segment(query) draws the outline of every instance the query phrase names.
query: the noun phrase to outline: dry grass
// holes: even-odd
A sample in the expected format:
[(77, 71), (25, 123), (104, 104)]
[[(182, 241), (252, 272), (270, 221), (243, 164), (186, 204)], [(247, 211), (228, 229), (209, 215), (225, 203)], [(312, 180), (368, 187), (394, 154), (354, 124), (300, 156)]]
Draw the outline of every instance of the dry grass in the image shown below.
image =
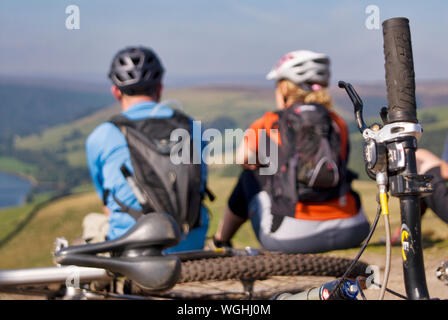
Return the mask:
[[(0, 269), (46, 266), (52, 265), (51, 253), (53, 244), (56, 237), (63, 236), (71, 241), (81, 233), (81, 220), (87, 213), (101, 211), (101, 203), (96, 194), (92, 192), (67, 197), (52, 203), (37, 213), (31, 222), (14, 238), (0, 249)], [(438, 264), (448, 258), (447, 225), (431, 212), (426, 212), (422, 222), (422, 230), (424, 235), (425, 255), (425, 261), (427, 268), (427, 278), (431, 294), (440, 297), (448, 297), (444, 292), (448, 292), (443, 284), (435, 278), (434, 271)], [(236, 178), (210, 176), (210, 186), (217, 196), (217, 200), (213, 202), (206, 202), (211, 212), (211, 222), (209, 232), (209, 237), (215, 233), (228, 198), (233, 187), (236, 182)], [(380, 241), (384, 234), (384, 225), (381, 220), (376, 232), (362, 260), (371, 264), (378, 265), (383, 270), (385, 247)], [(359, 181), (354, 184), (355, 189), (362, 195), (363, 206), (370, 221), (372, 222), (376, 213), (376, 187), (373, 182)], [(393, 259), (393, 266), (390, 281), (391, 288), (404, 293), (401, 264), (401, 250), (400, 246), (395, 246), (392, 253)], [(245, 223), (233, 240), (235, 247), (242, 247), (247, 246), (260, 247), (249, 223)], [(392, 232), (400, 225), (400, 218), (398, 200), (390, 199)], [(358, 249), (350, 249), (331, 252), (327, 254), (350, 258), (355, 256)], [(378, 291), (370, 291), (369, 296), (373, 298), (377, 296)]]
[[(96, 194), (92, 192), (67, 197), (57, 201), (42, 209), (20, 233), (8, 243), (0, 248), (0, 268), (37, 267), (51, 264), (51, 252), (53, 243), (56, 237), (64, 236), (69, 239), (73, 239), (81, 233), (81, 221), (88, 212), (101, 212), (101, 203)], [(210, 208), (211, 219), (208, 237), (212, 236), (216, 231), (229, 196), (236, 182), (236, 178), (226, 177), (218, 177), (212, 175), (209, 180), (209, 186), (218, 198), (213, 202), (207, 201), (206, 205)], [(448, 247), (447, 226), (434, 213), (430, 211), (425, 214), (422, 223), (422, 231), (424, 235), (424, 243), (429, 252), (434, 252), (437, 256)], [(362, 196), (363, 207), (371, 223), (376, 213), (376, 187), (373, 182), (357, 181), (353, 186)], [(249, 222), (245, 223), (232, 241), (237, 248), (247, 246), (260, 247)], [(384, 246), (378, 242), (384, 237), (384, 225), (381, 219), (371, 242), (373, 245), (369, 247), (368, 252), (379, 253), (384, 252)], [(400, 224), (399, 203), (393, 197), (390, 201), (391, 221), (391, 227), (393, 232)], [(336, 254), (351, 256), (355, 254), (356, 249), (335, 251)], [(18, 218), (22, 211), (30, 210), (27, 206), (20, 209), (13, 209)], [(393, 248), (399, 254), (400, 247)], [(7, 230), (2, 229), (2, 234), (6, 234)]]
[(54, 202), (41, 210), (37, 214), (30, 222), (20, 233), (0, 249), (0, 268), (4, 269), (11, 268), (21, 268), (47, 266), (52, 265), (52, 260), (51, 253), (53, 248), (53, 244), (56, 237), (65, 237), (70, 240), (78, 236), (81, 232), (81, 222), (84, 216), (90, 212), (99, 212), (101, 209), (101, 203), (94, 193), (70, 196)]

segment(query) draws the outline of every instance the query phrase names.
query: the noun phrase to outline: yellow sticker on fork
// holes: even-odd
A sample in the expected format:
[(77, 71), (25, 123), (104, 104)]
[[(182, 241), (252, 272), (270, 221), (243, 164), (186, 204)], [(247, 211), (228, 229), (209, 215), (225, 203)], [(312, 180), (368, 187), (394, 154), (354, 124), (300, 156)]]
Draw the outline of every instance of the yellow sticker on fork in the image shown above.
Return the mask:
[(410, 236), (408, 231), (405, 229), (403, 229), (401, 233), (402, 254), (403, 260), (403, 261), (407, 261), (407, 259), (406, 252), (409, 251), (410, 246), (409, 241), (408, 242)]

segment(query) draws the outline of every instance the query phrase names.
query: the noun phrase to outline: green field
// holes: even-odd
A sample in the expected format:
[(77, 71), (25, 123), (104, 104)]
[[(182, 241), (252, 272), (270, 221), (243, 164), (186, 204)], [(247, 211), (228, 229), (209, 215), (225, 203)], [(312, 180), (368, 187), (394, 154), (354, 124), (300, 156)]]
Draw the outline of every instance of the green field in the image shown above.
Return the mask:
[(0, 157), (0, 171), (9, 173), (22, 174), (28, 177), (33, 177), (36, 173), (38, 169), (35, 165), (29, 164), (10, 157)]
[[(236, 128), (247, 128), (251, 123), (265, 112), (272, 109), (275, 104), (273, 94), (268, 90), (255, 89), (217, 88), (190, 88), (186, 89), (172, 89), (166, 91), (163, 99), (174, 99), (182, 102), (185, 111), (198, 120), (203, 121), (204, 127), (208, 124), (231, 123)], [(14, 147), (20, 150), (32, 150), (47, 151), (57, 158), (66, 160), (71, 167), (80, 168), (86, 168), (86, 162), (84, 146), (87, 135), (99, 124), (109, 118), (120, 110), (118, 105), (113, 105), (71, 123), (55, 126), (40, 133), (24, 137), (15, 137)], [(418, 147), (426, 148), (436, 154), (441, 155), (448, 129), (448, 107), (433, 107), (418, 111), (424, 130), (424, 134)], [(354, 130), (350, 136), (351, 146), (351, 152), (349, 167), (360, 175), (360, 179), (367, 180), (362, 157), (362, 138), (358, 131)], [(10, 159), (0, 159), (0, 168), (16, 168), (18, 172), (25, 172), (32, 175), (37, 170), (33, 164), (23, 163), (16, 164)], [(338, 112), (342, 113), (347, 122), (353, 127), (353, 116), (343, 108), (335, 108)], [(379, 121), (379, 117), (366, 119), (369, 124)], [(226, 169), (223, 174), (230, 175), (236, 170)]]
[(67, 160), (71, 166), (78, 167), (86, 167), (84, 145), (85, 139), (90, 132), (99, 124), (119, 111), (118, 105), (115, 105), (99, 111), (91, 115), (68, 124), (59, 125), (46, 130), (40, 134), (35, 134), (21, 138), (17, 137), (15, 141), (15, 147), (19, 149), (34, 150), (47, 150), (54, 153), (55, 157), (60, 157)]
[[(10, 240), (0, 247), (0, 269), (46, 266), (52, 265), (51, 251), (56, 237), (65, 237), (71, 241), (81, 234), (81, 223), (84, 216), (90, 212), (101, 212), (102, 203), (94, 192), (88, 192), (66, 197), (51, 203), (42, 209)], [(210, 238), (216, 231), (229, 195), (236, 181), (236, 178), (212, 176), (210, 180), (210, 187), (218, 196), (215, 202), (207, 202), (211, 215), (211, 222), (208, 235)], [(426, 246), (435, 249), (448, 249), (447, 226), (430, 211), (424, 217), (422, 225)], [(2, 222), (0, 230), (0, 241), (13, 230), (26, 218), (33, 205), (28, 205), (21, 207), (0, 211)], [(354, 188), (359, 191), (362, 196), (363, 206), (371, 223), (376, 213), (376, 205), (375, 201), (376, 187), (373, 182), (357, 181)], [(247, 246), (260, 247), (249, 223), (245, 223), (233, 240), (234, 246), (239, 248)], [(384, 252), (384, 246), (377, 243), (384, 235), (384, 225), (381, 220), (372, 241), (373, 245), (369, 247), (368, 252), (379, 253)], [(393, 231), (400, 224), (398, 205), (397, 200), (391, 199), (391, 222)], [(351, 257), (356, 254), (356, 248), (332, 253)], [(399, 248), (394, 248), (394, 254), (400, 254)]]
[[(274, 106), (274, 98), (272, 94), (267, 94), (265, 90), (251, 90), (200, 88), (191, 88), (189, 89), (174, 89), (166, 91), (163, 99), (174, 99), (182, 102), (184, 111), (205, 124), (222, 117), (233, 119), (235, 127), (247, 128), (252, 121)], [(41, 133), (23, 137), (16, 137), (14, 144), (15, 148), (29, 150), (47, 150), (59, 158), (67, 160), (72, 167), (86, 167), (84, 145), (87, 135), (99, 124), (120, 111), (119, 105), (114, 105), (71, 123), (59, 125), (46, 130)]]
[[(102, 204), (93, 192), (92, 184), (74, 185), (72, 191), (80, 193), (54, 202), (39, 211), (13, 239), (0, 247), (0, 268), (39, 266), (51, 264), (51, 247), (56, 236), (64, 236), (72, 240), (81, 233), (81, 220), (86, 213), (100, 210)], [(246, 128), (251, 122), (268, 110), (273, 108), (274, 98), (270, 91), (253, 89), (192, 88), (167, 90), (164, 98), (176, 99), (182, 102), (186, 111), (197, 119), (208, 123), (223, 117), (231, 118), (236, 127)], [(119, 111), (119, 107), (115, 105), (96, 112), (79, 120), (47, 129), (41, 133), (23, 137), (16, 137), (14, 147), (21, 150), (30, 150), (47, 151), (56, 157), (67, 160), (70, 166), (86, 169), (84, 146), (86, 136), (99, 124)], [(209, 205), (212, 217), (209, 235), (214, 234), (239, 170), (236, 166), (214, 165), (211, 169), (210, 186), (219, 199)], [(448, 107), (436, 107), (418, 111), (425, 132), (419, 146), (429, 149), (437, 154), (441, 154), (448, 128)], [(33, 205), (29, 204), (23, 207), (8, 209), (1, 212), (0, 241), (9, 234), (26, 219)], [(437, 246), (446, 246), (446, 227), (432, 212), (424, 217), (423, 226), (430, 244)], [(360, 174), (360, 178), (366, 179), (361, 151), (362, 143), (360, 132), (353, 132), (350, 137), (351, 143), (350, 168)], [(364, 208), (372, 222), (375, 213), (375, 185), (369, 181), (357, 181), (355, 185), (362, 195)], [(20, 173), (33, 176), (40, 169), (30, 162), (19, 162), (9, 157), (0, 157), (0, 170)], [(234, 242), (236, 246), (258, 246), (257, 241), (248, 223), (237, 234)], [(398, 205), (392, 201), (392, 229), (399, 225)], [(381, 222), (373, 241), (378, 241), (384, 234)], [(378, 246), (368, 250), (383, 250), (382, 246)], [(344, 113), (344, 117), (349, 120), (350, 114)], [(370, 124), (374, 119), (369, 119)]]

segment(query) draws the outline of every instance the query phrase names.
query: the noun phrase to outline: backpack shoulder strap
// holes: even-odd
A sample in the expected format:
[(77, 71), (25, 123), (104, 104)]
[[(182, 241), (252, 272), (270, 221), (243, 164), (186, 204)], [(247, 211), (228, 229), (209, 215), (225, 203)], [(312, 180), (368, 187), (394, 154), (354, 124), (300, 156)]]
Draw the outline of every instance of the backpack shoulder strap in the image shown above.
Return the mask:
[(180, 118), (184, 120), (192, 121), (193, 119), (182, 111), (175, 109), (173, 109), (173, 116), (171, 117)]
[(112, 196), (115, 202), (120, 206), (121, 210), (121, 212), (127, 213), (131, 216), (136, 220), (137, 220), (143, 215), (143, 211), (131, 208), (132, 207), (127, 206), (116, 197), (112, 192)]
[(127, 206), (122, 202), (108, 189), (105, 189), (103, 193), (103, 205), (107, 207), (107, 197), (111, 194), (113, 198), (116, 203), (120, 206), (120, 212), (124, 212), (129, 214), (130, 215), (136, 220), (137, 220), (143, 215), (143, 211), (131, 208), (132, 207)]
[(333, 112), (329, 112), (331, 118), (339, 129), (341, 144), (341, 157), (344, 161), (348, 161), (348, 147), (349, 141), (348, 130), (346, 125), (344, 121), (337, 115)]
[(124, 126), (131, 127), (135, 127), (135, 126), (134, 122), (122, 114), (118, 114), (113, 116), (107, 121), (110, 122), (119, 128), (123, 127)]
[(293, 145), (291, 145), (290, 140), (286, 138), (288, 134), (288, 127), (289, 115), (292, 111), (294, 107), (302, 105), (298, 103), (294, 103), (294, 104), (287, 108), (275, 111), (274, 113), (278, 114), (278, 121), (277, 119), (278, 130), (280, 135), (281, 143), (280, 148), (285, 155), (289, 155), (292, 151)]

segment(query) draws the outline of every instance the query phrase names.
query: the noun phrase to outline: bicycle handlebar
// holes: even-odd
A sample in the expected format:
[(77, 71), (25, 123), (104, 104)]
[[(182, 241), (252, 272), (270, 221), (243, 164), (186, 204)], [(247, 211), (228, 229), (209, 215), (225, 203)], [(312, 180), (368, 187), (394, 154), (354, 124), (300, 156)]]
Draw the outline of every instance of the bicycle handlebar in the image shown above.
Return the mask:
[[(404, 166), (391, 170), (392, 159), (388, 158), (389, 174), (389, 184), (391, 195), (396, 196), (400, 199), (400, 203), (402, 239), (403, 269), (405, 285), (408, 298), (413, 299), (428, 299), (429, 295), (426, 282), (421, 240), (420, 197), (424, 190), (429, 190), (428, 186), (421, 183), (422, 177), (418, 176), (415, 154), (417, 144), (415, 136), (405, 136), (391, 141), (387, 144), (388, 148), (395, 148), (400, 144), (403, 150), (402, 155), (404, 162)], [(418, 123), (416, 108), (415, 89), (415, 78), (409, 20), (405, 18), (393, 18), (383, 22), (384, 50), (388, 107), (388, 122), (392, 124), (399, 122), (405, 122)], [(409, 185), (404, 188), (400, 188), (400, 183), (405, 182)], [(397, 131), (401, 129), (397, 123)]]
[(407, 18), (392, 18), (383, 22), (384, 51), (388, 107), (389, 122), (410, 122), (417, 123), (416, 101), (415, 94), (415, 78), (409, 21)]

